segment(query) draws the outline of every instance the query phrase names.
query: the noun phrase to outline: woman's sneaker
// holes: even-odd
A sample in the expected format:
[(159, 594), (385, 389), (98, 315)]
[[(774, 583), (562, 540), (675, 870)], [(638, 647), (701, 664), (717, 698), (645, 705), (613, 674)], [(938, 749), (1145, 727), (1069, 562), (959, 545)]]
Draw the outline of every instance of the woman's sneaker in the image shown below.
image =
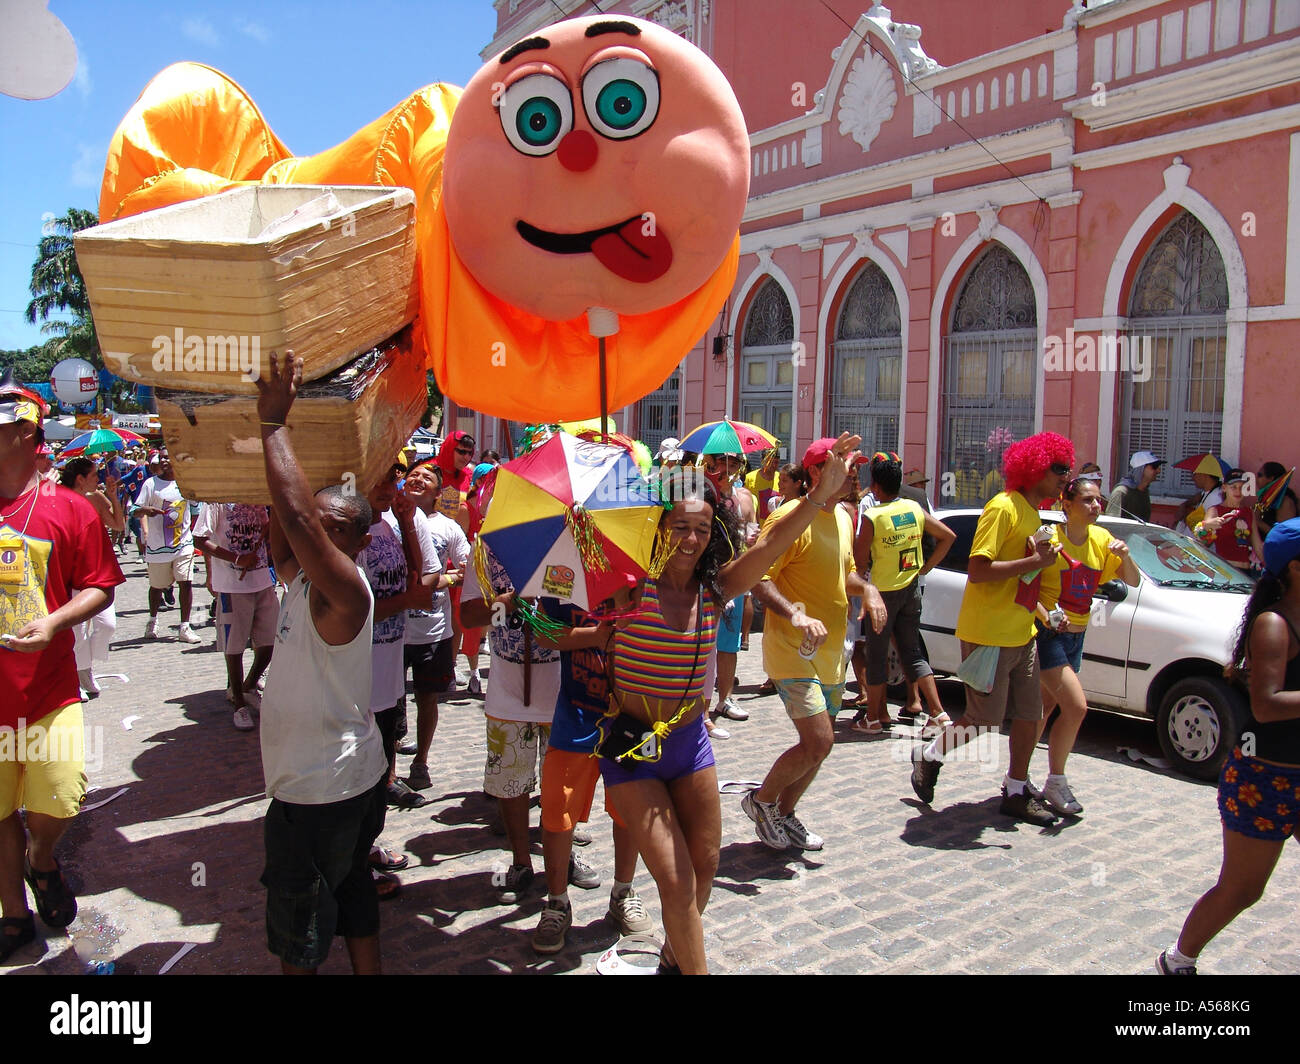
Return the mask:
[(778, 811), (775, 803), (763, 803), (755, 798), (756, 791), (748, 791), (741, 800), (742, 811), (755, 823), (758, 839), (771, 849), (784, 850), (789, 848), (791, 841), (784, 826), (784, 819)]
[(627, 935), (646, 932), (652, 929), (654, 925), (634, 888), (630, 888), (621, 896), (611, 895), (607, 917), (618, 925), (622, 934)]
[(1158, 957), (1156, 963), (1156, 970), (1159, 975), (1197, 975), (1196, 965), (1176, 966), (1170, 963), (1167, 957), (1167, 951), (1163, 951)]
[(1078, 816), (1083, 812), (1083, 808), (1073, 794), (1067, 782), (1063, 780), (1059, 782), (1050, 779), (1041, 792), (1041, 802), (1051, 810), (1061, 816)]

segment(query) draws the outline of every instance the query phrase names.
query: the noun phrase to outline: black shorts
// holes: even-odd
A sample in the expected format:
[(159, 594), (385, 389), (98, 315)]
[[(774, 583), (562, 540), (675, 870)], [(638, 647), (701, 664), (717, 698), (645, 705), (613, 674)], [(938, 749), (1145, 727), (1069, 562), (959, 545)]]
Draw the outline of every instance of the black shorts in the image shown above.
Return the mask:
[(452, 636), (435, 643), (421, 644), (407, 644), (404, 648), (404, 667), (411, 670), (414, 690), (417, 695), (428, 694), (440, 694), (449, 690), (454, 682), (455, 672), (455, 656)]
[(387, 774), (370, 790), (343, 801), (321, 805), (298, 805), (272, 799), (264, 821), (266, 864), (260, 880), (267, 889), (266, 925), (269, 951), (294, 967), (316, 968), (325, 960), (334, 934), (357, 939), (379, 933), (378, 898), (368, 863), (370, 849), (385, 825)]

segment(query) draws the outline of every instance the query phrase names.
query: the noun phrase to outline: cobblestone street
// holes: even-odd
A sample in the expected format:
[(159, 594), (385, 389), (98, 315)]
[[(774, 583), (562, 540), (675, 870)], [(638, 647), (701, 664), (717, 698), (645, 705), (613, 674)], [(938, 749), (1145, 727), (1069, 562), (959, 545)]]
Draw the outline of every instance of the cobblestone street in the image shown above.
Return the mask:
[[(798, 812), (828, 842), (821, 853), (774, 853), (761, 846), (740, 807), (740, 789), (723, 795), (724, 847), (704, 930), (712, 967), (722, 973), (1143, 973), (1176, 935), (1190, 904), (1214, 881), (1221, 853), (1214, 788), (1117, 756), (1119, 745), (1157, 752), (1152, 726), (1094, 715), (1085, 726), (1069, 775), (1086, 815), (1051, 829), (1037, 829), (999, 816), (997, 795), (1003, 764), (953, 763), (944, 768), (933, 811), (916, 801), (908, 785), (910, 728), (879, 740), (850, 732), (843, 714), (836, 747)], [(145, 568), (131, 556), (118, 597), (119, 630), (99, 696), (87, 708), (93, 806), (71, 826), (60, 851), (82, 908), (67, 935), (52, 933), (15, 956), (10, 971), (74, 973), (95, 961), (114, 960), (121, 972), (156, 973), (186, 942), (198, 945), (175, 966), (175, 973), (270, 973), (277, 968), (265, 945), (261, 873), (263, 797), (257, 735), (232, 728), (221, 658), (211, 646), (212, 626), (200, 627), (203, 645), (176, 643), (177, 610), (163, 612), (160, 640), (145, 642)], [(575, 921), (565, 952), (543, 960), (529, 946), (542, 902), (541, 882), (522, 906), (498, 906), (490, 874), (508, 860), (491, 805), (482, 797), (483, 727), (481, 700), (460, 694), (444, 705), (431, 759), (433, 804), (417, 811), (390, 811), (382, 842), (411, 855), (400, 898), (381, 907), (384, 966), (392, 973), (593, 972), (596, 959), (616, 938), (605, 917), (613, 851), (599, 793), (584, 857), (606, 877), (599, 890), (571, 890)], [(1265, 897), (1204, 952), (1201, 970), (1218, 973), (1300, 973), (1300, 853), (1288, 846)], [(761, 676), (760, 635), (741, 658), (739, 700), (753, 716), (715, 746), (720, 781), (758, 781), (795, 734), (777, 698), (754, 696)], [(641, 867), (636, 884), (655, 918), (659, 907), (653, 882)], [(322, 971), (348, 971), (347, 955), (338, 943)], [(195, 615), (206, 618), (207, 592), (197, 590)], [(945, 681), (945, 699), (959, 705), (960, 687)], [(1033, 768), (1041, 783), (1047, 760), (1040, 749)], [(1005, 739), (990, 748), (1004, 759)]]

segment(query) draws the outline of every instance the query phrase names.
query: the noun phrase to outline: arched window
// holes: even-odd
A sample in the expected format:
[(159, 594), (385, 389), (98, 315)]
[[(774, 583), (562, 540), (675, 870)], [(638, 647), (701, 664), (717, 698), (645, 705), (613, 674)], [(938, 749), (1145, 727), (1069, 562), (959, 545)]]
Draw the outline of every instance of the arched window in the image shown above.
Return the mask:
[(777, 281), (769, 277), (762, 285), (748, 309), (742, 334), (739, 404), (739, 419), (762, 427), (781, 441), (781, 461), (789, 461), (792, 423), (792, 392), (795, 376), (794, 354), (796, 350), (792, 309), (783, 289)]
[(864, 452), (899, 450), (899, 420), (902, 368), (901, 320), (897, 296), (880, 266), (868, 262), (850, 286), (838, 318), (832, 352), (832, 388), (830, 397), (828, 435), (837, 436), (845, 430), (862, 436)]
[(1115, 479), (1127, 472), (1128, 458), (1138, 450), (1151, 450), (1169, 462), (1150, 490), (1153, 495), (1187, 495), (1193, 490), (1190, 474), (1172, 467), (1179, 459), (1206, 451), (1220, 454), (1226, 360), (1227, 282), (1223, 259), (1212, 237), (1194, 216), (1183, 211), (1165, 229), (1146, 254), (1135, 280), (1130, 300), (1128, 328), (1113, 357), (1121, 376), (1121, 444)]
[(652, 453), (656, 453), (663, 439), (669, 436), (679, 438), (682, 430), (679, 424), (679, 405), (681, 373), (679, 368), (674, 370), (662, 385), (642, 398), (637, 404), (638, 436), (649, 448)]
[(1002, 489), (1001, 461), (1006, 445), (1033, 433), (1037, 331), (1036, 303), (1033, 288), (1025, 269), (1005, 247), (994, 243), (982, 254), (967, 275), (954, 306), (948, 335), (944, 338), (941, 472), (954, 474), (946, 485), (941, 478), (940, 499), (956, 505), (981, 505)]

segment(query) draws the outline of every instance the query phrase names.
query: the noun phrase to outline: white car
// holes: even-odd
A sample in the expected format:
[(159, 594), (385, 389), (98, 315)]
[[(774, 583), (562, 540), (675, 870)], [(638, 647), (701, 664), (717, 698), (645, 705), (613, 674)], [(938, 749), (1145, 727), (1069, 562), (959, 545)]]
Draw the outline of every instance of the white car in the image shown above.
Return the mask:
[[(1098, 523), (1127, 545), (1142, 577), (1136, 589), (1116, 580), (1101, 586), (1094, 598), (1091, 622), (1085, 639), (1080, 676), (1090, 707), (1155, 720), (1162, 751), (1181, 772), (1202, 779), (1214, 779), (1240, 733), (1248, 711), (1244, 689), (1222, 677), (1254, 581), (1202, 547), (1197, 541), (1162, 526), (1103, 516)], [(921, 625), (932, 668), (939, 673), (955, 673), (961, 661), (955, 629), (966, 582), (968, 555), (980, 513), (979, 509), (953, 509), (935, 513), (958, 537), (944, 561), (926, 577)], [(1043, 512), (1045, 523), (1063, 521), (1061, 513)]]

